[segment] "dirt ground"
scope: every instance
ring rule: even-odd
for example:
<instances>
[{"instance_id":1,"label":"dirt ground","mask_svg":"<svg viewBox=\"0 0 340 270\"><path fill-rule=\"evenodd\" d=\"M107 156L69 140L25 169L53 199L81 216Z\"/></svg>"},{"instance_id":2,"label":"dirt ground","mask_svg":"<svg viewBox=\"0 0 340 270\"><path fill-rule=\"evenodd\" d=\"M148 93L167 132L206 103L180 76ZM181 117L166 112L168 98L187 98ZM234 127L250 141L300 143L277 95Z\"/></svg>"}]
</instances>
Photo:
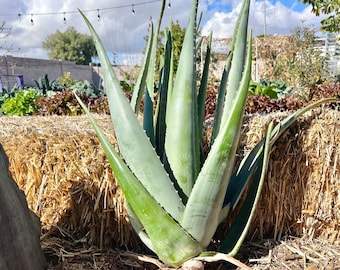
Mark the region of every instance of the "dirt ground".
<instances>
[{"instance_id":1,"label":"dirt ground","mask_svg":"<svg viewBox=\"0 0 340 270\"><path fill-rule=\"evenodd\" d=\"M323 270L340 269L340 245L339 241L332 242L325 239L313 239L290 237L286 237L279 241L267 240L259 242L246 242L242 247L236 258L252 269L257 270L271 269L275 270L288 269ZM111 250L99 250L93 247L87 248L78 243L73 242L58 238L54 237L42 240L42 245L47 261L47 269L53 270L70 269L115 269L119 270L136 269L144 269L148 270L159 269L171 269L166 267L152 255L143 255L130 251L113 249ZM243 269L228 262L217 262L213 263L206 263L205 269L210 270L217 269L215 270Z\"/></svg>"}]
</instances>

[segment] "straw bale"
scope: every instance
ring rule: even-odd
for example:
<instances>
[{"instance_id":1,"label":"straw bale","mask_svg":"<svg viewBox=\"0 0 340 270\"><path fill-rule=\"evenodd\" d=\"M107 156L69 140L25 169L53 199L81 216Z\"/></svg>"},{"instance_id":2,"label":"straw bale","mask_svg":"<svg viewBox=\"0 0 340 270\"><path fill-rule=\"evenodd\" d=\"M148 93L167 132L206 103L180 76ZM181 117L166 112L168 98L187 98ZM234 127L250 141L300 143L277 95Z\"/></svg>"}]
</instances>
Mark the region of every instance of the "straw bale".
<instances>
[{"instance_id":1,"label":"straw bale","mask_svg":"<svg viewBox=\"0 0 340 270\"><path fill-rule=\"evenodd\" d=\"M339 210L340 198L338 191L340 180L340 151L338 146L340 142L340 111L319 109L311 111L301 118L290 128L283 135L275 144L272 151L266 178L258 207L248 236L259 240L269 236L279 240L284 235L307 235L313 238L320 236L328 238L332 241L339 238L340 214ZM290 113L273 113L266 115L246 115L242 132L243 134L238 151L239 160L264 136L269 122L275 120L281 120Z\"/></svg>"},{"instance_id":2,"label":"straw bale","mask_svg":"<svg viewBox=\"0 0 340 270\"><path fill-rule=\"evenodd\" d=\"M43 231L48 235L59 234L79 242L102 247L138 247L139 240L132 230L125 211L123 194L120 190L95 134L85 116L61 116L35 117L0 117L0 141L9 157L13 177L26 195L29 206L41 219ZM336 111L315 110L297 121L276 143L271 156L268 172L258 208L249 233L250 238L276 237L286 234L299 235L304 234L313 237L321 235L329 237L332 241L339 238L339 228L340 214L338 210L340 202L338 190L339 185L340 157L340 129L339 124L340 112ZM249 115L245 117L240 145L238 151L238 160L252 148L264 135L268 123L272 120L285 118L286 113L274 113L266 115ZM109 116L95 115L96 119L112 143L116 144Z\"/></svg>"},{"instance_id":3,"label":"straw bale","mask_svg":"<svg viewBox=\"0 0 340 270\"><path fill-rule=\"evenodd\" d=\"M26 195L29 206L41 219L43 232L50 234L56 233L73 238L78 241L84 242L101 247L116 246L123 246L127 243L134 243L137 239L129 225L124 206L124 197L115 180L113 174L95 133L90 125L86 116L72 117L62 117L58 116L40 117L0 117L0 139L10 160L10 169L15 180ZM115 144L113 128L109 117L96 115L96 119L112 143Z\"/></svg>"}]
</instances>

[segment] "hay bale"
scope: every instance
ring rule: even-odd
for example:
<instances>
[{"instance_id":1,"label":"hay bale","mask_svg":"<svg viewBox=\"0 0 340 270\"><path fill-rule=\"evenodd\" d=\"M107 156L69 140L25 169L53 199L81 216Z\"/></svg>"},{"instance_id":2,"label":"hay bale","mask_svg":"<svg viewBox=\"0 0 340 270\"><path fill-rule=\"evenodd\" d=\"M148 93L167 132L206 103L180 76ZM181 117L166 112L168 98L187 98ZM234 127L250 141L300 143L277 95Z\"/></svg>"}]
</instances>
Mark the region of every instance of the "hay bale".
<instances>
[{"instance_id":1,"label":"hay bale","mask_svg":"<svg viewBox=\"0 0 340 270\"><path fill-rule=\"evenodd\" d=\"M115 180L109 165L95 133L90 125L86 116L69 117L52 116L48 117L0 117L1 128L0 133L0 139L10 159L10 169L20 188L25 192L29 207L40 217L43 232L51 235L57 233L72 239L101 247L124 246L128 243L133 244L138 240L130 228L124 206L124 197ZM112 125L109 117L96 115L96 119L110 140L114 145L115 141Z\"/></svg>"},{"instance_id":2,"label":"hay bale","mask_svg":"<svg viewBox=\"0 0 340 270\"><path fill-rule=\"evenodd\" d=\"M41 219L43 231L49 235L58 233L75 240L102 247L138 247L139 240L132 230L125 211L123 195L118 186L96 136L85 116L51 116L49 117L0 117L0 141L3 145L10 160L12 174L21 189L25 192L29 206ZM339 195L337 189L339 185L340 155L338 146L340 143L339 112L318 110L303 117L279 139L274 148L269 166L268 175L257 212L248 237L276 237L288 233L295 235L308 234L313 237L324 234L333 240L339 237L339 228L340 214L337 210L340 203ZM274 113L264 116L246 116L242 132L242 138L238 151L239 158L248 151L262 138L269 122L274 119L281 119L288 114L282 113ZM96 119L112 143L116 143L109 116L95 115Z\"/></svg>"},{"instance_id":3,"label":"hay bale","mask_svg":"<svg viewBox=\"0 0 340 270\"><path fill-rule=\"evenodd\" d=\"M340 142L340 111L318 109L312 111L299 119L275 144L272 152L267 175L258 208L249 235L257 238L272 237L277 239L286 234L295 235L307 235L312 238L320 236L327 237L332 241L339 238L340 214L338 210L340 199L338 189L340 182L340 151L338 146ZM265 135L266 127L270 121L286 117L290 113L275 113L264 116L259 115L246 117L242 140L239 149L240 157L247 152Z\"/></svg>"}]
</instances>

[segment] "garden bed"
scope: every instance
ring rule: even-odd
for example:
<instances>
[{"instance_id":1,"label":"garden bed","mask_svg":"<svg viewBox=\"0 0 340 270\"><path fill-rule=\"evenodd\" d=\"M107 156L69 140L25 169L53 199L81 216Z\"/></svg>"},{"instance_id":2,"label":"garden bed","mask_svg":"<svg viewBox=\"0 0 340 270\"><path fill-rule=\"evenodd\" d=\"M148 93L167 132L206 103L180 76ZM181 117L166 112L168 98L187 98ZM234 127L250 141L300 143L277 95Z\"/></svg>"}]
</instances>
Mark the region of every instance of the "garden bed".
<instances>
[{"instance_id":1,"label":"garden bed","mask_svg":"<svg viewBox=\"0 0 340 270\"><path fill-rule=\"evenodd\" d=\"M144 263L134 254L148 254L130 226L124 206L124 197L116 183L112 172L93 130L85 116L35 116L33 117L0 117L0 141L9 157L11 174L19 186L25 193L30 209L40 217L42 225L42 245L51 267L53 262L61 261L67 269L77 269L80 264L85 269L104 269L130 269L134 267L153 267L151 263ZM247 259L256 260L249 264L256 269L299 269L295 268L322 264L324 268L330 263L338 267L339 263L335 261L340 255L339 251L340 197L338 190L340 178L340 126L340 112L334 110L318 109L309 113L290 128L277 142L273 150L266 180L257 212L248 235L248 241L239 256L241 260L245 248L249 255ZM288 113L272 113L267 115L246 115L242 133L242 138L238 152L238 157L244 156L264 135L266 127L271 120L282 119ZM114 132L108 115L94 115L111 141L115 143ZM296 267L290 265L288 252L297 257ZM216 239L229 224L225 223L218 230ZM282 240L288 235L300 238ZM262 239L274 239L266 242ZM209 134L209 123L206 132Z\"/></svg>"}]
</instances>

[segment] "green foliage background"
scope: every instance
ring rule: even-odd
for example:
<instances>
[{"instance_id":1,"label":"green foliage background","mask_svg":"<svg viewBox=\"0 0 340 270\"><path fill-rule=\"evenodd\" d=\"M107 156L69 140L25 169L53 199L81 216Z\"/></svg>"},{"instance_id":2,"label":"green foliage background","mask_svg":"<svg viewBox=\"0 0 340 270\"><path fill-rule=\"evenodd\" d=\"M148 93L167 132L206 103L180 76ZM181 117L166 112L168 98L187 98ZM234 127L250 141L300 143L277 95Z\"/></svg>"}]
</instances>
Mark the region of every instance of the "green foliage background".
<instances>
[{"instance_id":1,"label":"green foliage background","mask_svg":"<svg viewBox=\"0 0 340 270\"><path fill-rule=\"evenodd\" d=\"M332 1L334 0L300 0L300 2L305 3L312 5L312 12L318 16L322 14L325 14L329 16L327 17L321 21L323 31L336 32L340 32L340 1L338 0Z\"/></svg>"}]
</instances>

